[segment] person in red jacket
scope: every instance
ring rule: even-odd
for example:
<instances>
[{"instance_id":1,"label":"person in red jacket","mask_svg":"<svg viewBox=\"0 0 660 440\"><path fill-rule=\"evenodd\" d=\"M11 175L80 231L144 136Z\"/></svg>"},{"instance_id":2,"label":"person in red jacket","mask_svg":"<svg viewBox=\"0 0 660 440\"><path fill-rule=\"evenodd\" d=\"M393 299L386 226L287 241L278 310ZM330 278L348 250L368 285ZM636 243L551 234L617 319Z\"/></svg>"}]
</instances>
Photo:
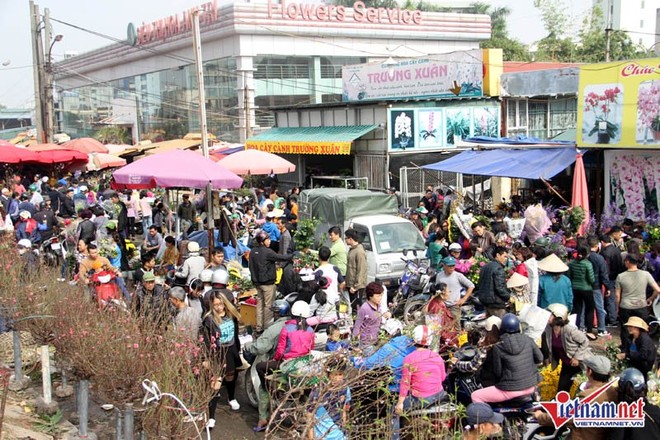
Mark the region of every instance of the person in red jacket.
<instances>
[{"instance_id":1,"label":"person in red jacket","mask_svg":"<svg viewBox=\"0 0 660 440\"><path fill-rule=\"evenodd\" d=\"M306 321L311 315L309 304L303 301L297 301L292 306L291 311L292 319L286 322L280 333L275 353L272 360L261 362L255 366L261 382L261 386L259 390L259 400L266 399L270 400L265 379L266 375L271 373L279 368L284 361L308 355L314 347L314 332L312 328L307 325ZM259 420L257 426L252 429L257 432L265 430L268 424L268 417Z\"/></svg>"}]
</instances>

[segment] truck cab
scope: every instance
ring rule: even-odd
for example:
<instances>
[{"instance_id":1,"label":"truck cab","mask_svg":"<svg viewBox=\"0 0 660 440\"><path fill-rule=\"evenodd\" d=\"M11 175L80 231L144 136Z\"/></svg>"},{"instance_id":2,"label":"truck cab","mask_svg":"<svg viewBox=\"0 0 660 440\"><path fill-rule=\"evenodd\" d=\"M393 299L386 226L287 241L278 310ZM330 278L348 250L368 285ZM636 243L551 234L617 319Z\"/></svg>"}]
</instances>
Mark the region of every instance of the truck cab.
<instances>
[{"instance_id":1,"label":"truck cab","mask_svg":"<svg viewBox=\"0 0 660 440\"><path fill-rule=\"evenodd\" d=\"M404 255L404 250L416 250L419 255L424 255L426 248L424 240L418 230L409 220L393 215L369 215L354 218L349 221L348 227L355 229L358 233L364 237L362 244L367 254L368 270L368 282L375 281L382 283L386 288L395 288L405 268L405 264L402 259Z\"/></svg>"}]
</instances>

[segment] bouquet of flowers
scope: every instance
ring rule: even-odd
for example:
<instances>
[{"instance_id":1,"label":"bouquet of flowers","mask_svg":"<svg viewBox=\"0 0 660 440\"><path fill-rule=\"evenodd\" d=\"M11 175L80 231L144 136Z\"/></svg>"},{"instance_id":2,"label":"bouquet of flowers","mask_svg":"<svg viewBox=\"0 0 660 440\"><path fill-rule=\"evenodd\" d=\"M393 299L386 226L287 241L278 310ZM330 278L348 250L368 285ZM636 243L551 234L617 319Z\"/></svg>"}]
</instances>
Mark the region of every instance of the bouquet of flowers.
<instances>
[{"instance_id":1,"label":"bouquet of flowers","mask_svg":"<svg viewBox=\"0 0 660 440\"><path fill-rule=\"evenodd\" d=\"M119 255L118 248L114 241L108 238L100 240L99 253L100 255L110 260L115 259Z\"/></svg>"},{"instance_id":2,"label":"bouquet of flowers","mask_svg":"<svg viewBox=\"0 0 660 440\"><path fill-rule=\"evenodd\" d=\"M486 258L481 256L473 258L473 262L466 276L475 286L478 286L480 275L481 268L487 264L489 260Z\"/></svg>"}]
</instances>

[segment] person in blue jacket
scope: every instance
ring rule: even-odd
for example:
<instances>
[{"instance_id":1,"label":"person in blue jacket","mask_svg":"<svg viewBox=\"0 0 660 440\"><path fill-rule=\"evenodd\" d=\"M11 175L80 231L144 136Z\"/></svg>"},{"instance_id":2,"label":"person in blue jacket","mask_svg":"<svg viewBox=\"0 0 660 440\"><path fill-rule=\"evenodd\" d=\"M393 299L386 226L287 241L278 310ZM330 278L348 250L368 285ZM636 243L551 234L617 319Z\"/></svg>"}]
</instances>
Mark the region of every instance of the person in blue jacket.
<instances>
[{"instance_id":1,"label":"person in blue jacket","mask_svg":"<svg viewBox=\"0 0 660 440\"><path fill-rule=\"evenodd\" d=\"M393 381L389 386L390 391L398 391L402 373L403 359L415 350L415 345L413 339L405 335L401 335L402 325L400 321L393 319L389 319L384 326L384 330L393 338L368 357L360 361L355 360L356 367L364 368L370 370L378 368L387 367L391 368L394 376Z\"/></svg>"}]
</instances>

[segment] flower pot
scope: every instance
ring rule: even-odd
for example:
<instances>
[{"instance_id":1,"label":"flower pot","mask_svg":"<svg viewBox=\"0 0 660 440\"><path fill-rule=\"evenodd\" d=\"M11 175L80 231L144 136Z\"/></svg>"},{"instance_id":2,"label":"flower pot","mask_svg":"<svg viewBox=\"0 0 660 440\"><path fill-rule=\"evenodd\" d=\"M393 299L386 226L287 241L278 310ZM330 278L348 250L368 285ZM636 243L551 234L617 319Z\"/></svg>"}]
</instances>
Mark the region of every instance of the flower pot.
<instances>
[{"instance_id":1,"label":"flower pot","mask_svg":"<svg viewBox=\"0 0 660 440\"><path fill-rule=\"evenodd\" d=\"M651 129L653 136L653 140L657 142L660 142L660 130Z\"/></svg>"},{"instance_id":2,"label":"flower pot","mask_svg":"<svg viewBox=\"0 0 660 440\"><path fill-rule=\"evenodd\" d=\"M598 132L597 137L597 144L609 144L610 140L610 136L609 133L605 132Z\"/></svg>"}]
</instances>

